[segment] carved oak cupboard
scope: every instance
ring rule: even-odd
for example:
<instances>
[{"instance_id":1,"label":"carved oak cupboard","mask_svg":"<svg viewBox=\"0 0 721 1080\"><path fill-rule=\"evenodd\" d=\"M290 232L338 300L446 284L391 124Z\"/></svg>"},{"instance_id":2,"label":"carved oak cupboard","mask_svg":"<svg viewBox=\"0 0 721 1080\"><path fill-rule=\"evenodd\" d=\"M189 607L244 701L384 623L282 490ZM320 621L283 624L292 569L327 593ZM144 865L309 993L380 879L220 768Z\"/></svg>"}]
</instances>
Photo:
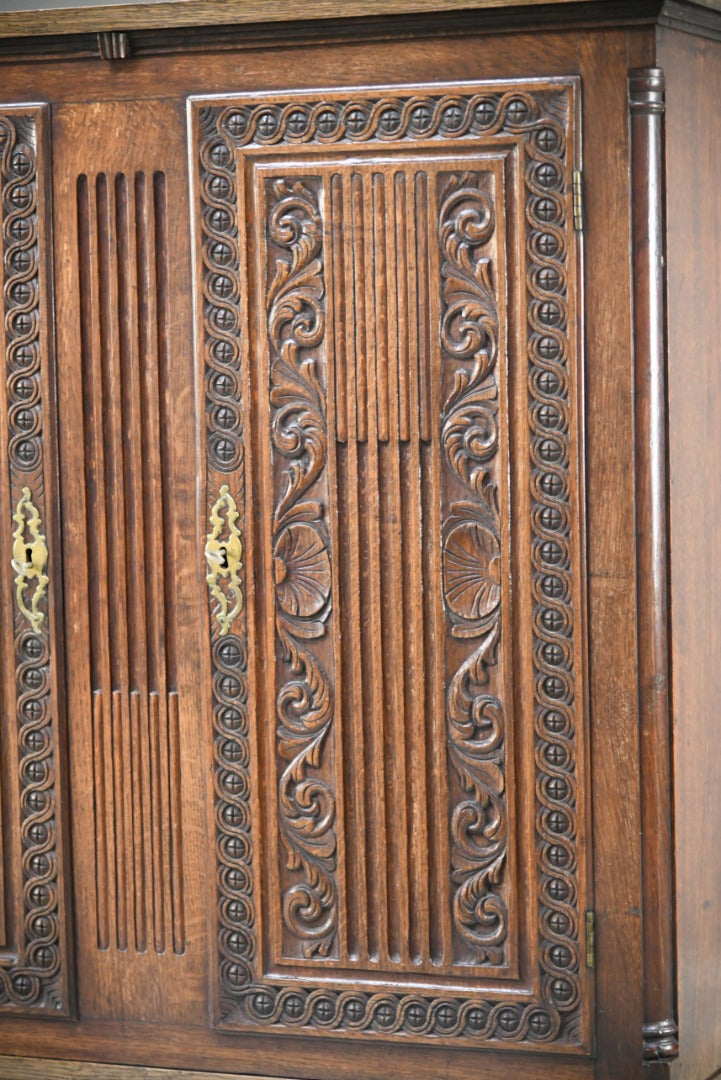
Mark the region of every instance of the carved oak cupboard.
<instances>
[{"instance_id":1,"label":"carved oak cupboard","mask_svg":"<svg viewBox=\"0 0 721 1080\"><path fill-rule=\"evenodd\" d=\"M362 2L323 5L223 1L217 4L142 4L0 14L0 225L4 377L0 382L0 592L2 699L0 731L0 1075L135 1076L107 1063L321 1080L378 1077L705 1080L721 1065L721 873L713 679L718 662L720 325L721 15L717 2Z\"/></svg>"}]
</instances>

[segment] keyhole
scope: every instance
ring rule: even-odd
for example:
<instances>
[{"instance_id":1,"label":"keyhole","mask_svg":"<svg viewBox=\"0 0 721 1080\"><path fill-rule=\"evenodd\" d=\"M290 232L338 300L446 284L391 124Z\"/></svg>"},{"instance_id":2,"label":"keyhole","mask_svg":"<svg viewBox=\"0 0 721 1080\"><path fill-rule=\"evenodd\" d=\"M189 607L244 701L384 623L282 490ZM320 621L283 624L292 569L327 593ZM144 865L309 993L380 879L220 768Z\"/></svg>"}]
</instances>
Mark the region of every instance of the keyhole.
<instances>
[{"instance_id":1,"label":"keyhole","mask_svg":"<svg viewBox=\"0 0 721 1080\"><path fill-rule=\"evenodd\" d=\"M33 552L31 547L27 546L26 549L26 563L31 565L32 561Z\"/></svg>"},{"instance_id":2,"label":"keyhole","mask_svg":"<svg viewBox=\"0 0 721 1080\"><path fill-rule=\"evenodd\" d=\"M223 570L228 568L228 564L227 549L222 546L219 550L220 562L220 566Z\"/></svg>"}]
</instances>

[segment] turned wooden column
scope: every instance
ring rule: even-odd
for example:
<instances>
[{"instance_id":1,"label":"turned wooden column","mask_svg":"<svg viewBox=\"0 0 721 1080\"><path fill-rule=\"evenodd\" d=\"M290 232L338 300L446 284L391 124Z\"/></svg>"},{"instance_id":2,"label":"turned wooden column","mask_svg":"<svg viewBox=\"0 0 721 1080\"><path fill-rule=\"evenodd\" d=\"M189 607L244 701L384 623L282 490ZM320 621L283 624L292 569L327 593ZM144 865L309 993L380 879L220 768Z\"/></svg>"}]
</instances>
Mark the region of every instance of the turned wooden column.
<instances>
[{"instance_id":1,"label":"turned wooden column","mask_svg":"<svg viewBox=\"0 0 721 1080\"><path fill-rule=\"evenodd\" d=\"M677 1024L674 988L673 875L673 845L670 795L672 783L668 631L669 595L667 552L668 527L666 409L666 367L663 134L665 105L664 74L659 68L632 69L628 80L631 123L633 306L635 410L638 667L641 752L643 923L644 963L644 1059L668 1061L678 1056Z\"/></svg>"}]
</instances>

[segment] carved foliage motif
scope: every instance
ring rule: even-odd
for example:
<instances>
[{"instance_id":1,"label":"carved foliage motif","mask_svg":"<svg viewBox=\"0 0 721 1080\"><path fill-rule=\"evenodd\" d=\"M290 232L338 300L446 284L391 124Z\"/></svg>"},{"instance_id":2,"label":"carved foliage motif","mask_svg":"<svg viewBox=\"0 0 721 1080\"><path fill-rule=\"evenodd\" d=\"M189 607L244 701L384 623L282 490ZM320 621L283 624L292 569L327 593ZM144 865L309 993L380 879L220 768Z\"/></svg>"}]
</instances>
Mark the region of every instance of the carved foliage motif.
<instances>
[{"instance_id":1,"label":"carved foliage motif","mask_svg":"<svg viewBox=\"0 0 721 1080\"><path fill-rule=\"evenodd\" d=\"M44 478L45 448L40 311L40 213L38 183L38 115L19 111L0 114L0 179L2 187L2 225L3 289L9 441L8 446L9 475L14 525L13 571L15 575L14 606L15 668L22 850L23 912L16 960L0 962L0 1004L66 1011L60 933L57 818L56 725L52 695L51 647L46 544L41 528L48 515Z\"/></svg>"},{"instance_id":2,"label":"carved foliage motif","mask_svg":"<svg viewBox=\"0 0 721 1080\"><path fill-rule=\"evenodd\" d=\"M287 868L297 880L284 892L283 917L289 931L304 942L304 955L328 955L334 943L337 924L337 890L334 877L336 853L334 792L322 773L324 750L333 718L333 688L321 660L315 655L312 642L325 636L331 610L330 573L323 479L327 448L325 391L319 376L316 351L323 341L325 326L321 218L315 194L305 183L276 180L269 186L268 238L281 254L270 262L267 315L270 361L272 444L280 465L280 482L273 522L277 638L286 673L277 693L277 747L284 764L279 782L280 831L287 854Z\"/></svg>"},{"instance_id":3,"label":"carved foliage motif","mask_svg":"<svg viewBox=\"0 0 721 1080\"><path fill-rule=\"evenodd\" d=\"M200 189L202 201L209 485L219 471L238 475L243 456L241 421L222 429L223 408L239 413L238 299L240 287L236 210L236 155L245 146L424 139L493 146L496 134L521 145L525 172L528 294L528 403L531 438L533 619L536 707L536 814L541 996L523 1001L448 994L373 992L263 982L256 965L245 674L248 631L242 615L234 645L237 667L231 672L213 641L214 686L228 679L225 698L215 697L219 941L222 1025L298 1030L488 1041L575 1044L581 1040L579 1002L579 897L577 893L574 625L572 594L571 473L570 428L572 385L567 317L567 261L570 172L565 136L573 100L573 88L560 82L463 93L373 95L264 103L200 102ZM499 634L499 524L491 464L497 444L493 294L477 250L492 222L477 187L464 181L442 195L439 238L448 270L444 275L443 348L447 364L458 365L455 388L444 400L442 435L445 460L465 492L444 522L446 608L469 652L448 690L447 719L452 765L469 786L469 807L455 827L454 895L457 918L481 950L495 949L505 915L495 876L504 859L502 781L498 773L504 738L503 710L488 686ZM285 646L289 677L277 702L302 767L292 779L287 810L317 838L320 827L328 842L309 851L295 847L307 909L291 913L330 933L331 893L311 902L308 883L331 881L333 809L307 746L321 747L332 710L330 691L310 649L331 608L326 535L317 528L323 512L301 517L297 507L313 500L324 458L323 391L313 358L323 324L318 207L309 177L273 190L275 240L288 278L300 273L295 305L286 304L279 284L269 311L273 374L274 452L288 459L274 526L278 640ZM279 373L302 403L302 418L286 411ZM303 371L279 359L284 348L311 361ZM305 716L296 742L293 727L297 716ZM295 203L292 212L279 209L285 198ZM464 198L472 214L459 213Z\"/></svg>"},{"instance_id":4,"label":"carved foliage motif","mask_svg":"<svg viewBox=\"0 0 721 1080\"><path fill-rule=\"evenodd\" d=\"M443 528L444 594L449 614L451 638L469 642L466 656L451 676L447 696L449 758L460 780L462 796L454 809L451 822L454 925L480 962L505 963L507 909L500 885L507 856L508 826L504 787L505 765L505 719L501 699L489 691L489 667L495 664L501 629L499 569L500 557L500 529L496 478L498 393L497 368L499 332L490 258L482 254L494 231L494 208L472 173L441 179L439 229L443 302L440 340L450 385L441 416L441 444L448 465L468 500L453 502Z\"/></svg>"}]
</instances>

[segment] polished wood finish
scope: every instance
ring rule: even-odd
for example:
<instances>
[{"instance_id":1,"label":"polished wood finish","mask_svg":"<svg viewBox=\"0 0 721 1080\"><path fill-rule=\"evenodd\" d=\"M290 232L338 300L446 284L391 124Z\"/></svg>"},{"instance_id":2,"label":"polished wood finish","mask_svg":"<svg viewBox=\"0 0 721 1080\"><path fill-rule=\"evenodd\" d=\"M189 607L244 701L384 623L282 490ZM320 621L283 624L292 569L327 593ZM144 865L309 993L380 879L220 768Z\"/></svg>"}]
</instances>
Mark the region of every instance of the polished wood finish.
<instances>
[{"instance_id":1,"label":"polished wood finish","mask_svg":"<svg viewBox=\"0 0 721 1080\"><path fill-rule=\"evenodd\" d=\"M148 1068L135 1066L120 1066L108 1064L96 1064L79 1061L67 1061L1 1056L0 1061L0 1074L6 1080L271 1080L267 1077L242 1075L235 1073L218 1073L198 1072L187 1070L172 1070Z\"/></svg>"},{"instance_id":2,"label":"polished wood finish","mask_svg":"<svg viewBox=\"0 0 721 1080\"><path fill-rule=\"evenodd\" d=\"M668 585L668 496L666 428L666 343L664 269L663 162L664 74L659 68L632 69L629 78L629 106L631 115L632 217L635 431L638 662L643 840L644 934L644 1057L648 1060L676 1058L678 1050L674 995L673 887L673 856L671 804L666 795L671 785L670 676L668 637L669 606Z\"/></svg>"},{"instance_id":3,"label":"polished wood finish","mask_svg":"<svg viewBox=\"0 0 721 1080\"><path fill-rule=\"evenodd\" d=\"M505 1042L584 1043L580 1015L588 1010L583 983L584 835L582 700L580 542L574 235L559 222L572 223L570 175L575 158L575 85L562 82L437 86L437 98L416 87L398 92L196 99L202 314L208 420L208 505L226 490L235 500L244 548L247 613L221 627L212 603L213 682L236 678L252 703L250 741L240 732L228 693L216 693L219 881L238 870L224 852L241 841L258 919L230 915L234 889L220 887L220 941L244 934L242 947L221 950L219 1022L223 1028L294 1023L347 1037L378 1027L388 1036L432 1036L453 1044L502 1032ZM519 1005L491 988L496 981L523 986L526 967L548 981L546 994ZM514 672L512 624L536 628L516 644L521 670L535 667L536 690L531 697ZM531 251L527 297L505 292L508 262L524 264ZM537 790L535 838L522 827L522 791ZM230 256L237 204L254 228L239 237L237 263ZM529 341L529 382L515 375L517 341ZM517 611L504 587L503 566L513 567ZM523 162L525 185L505 154L516 143ZM510 418L526 411L529 392L531 440ZM248 405L229 376L247 369ZM242 415L243 454L226 421ZM455 996L468 980L490 1000ZM264 505L273 513L261 531L248 526ZM231 775L241 795L232 803L223 794ZM537 717L535 761L519 749L534 742L532 716ZM257 672L231 659L234 653L256 658ZM253 782L263 794L263 816L253 808ZM229 349L228 327L235 327L241 350ZM264 867L252 857L256 843L268 853Z\"/></svg>"},{"instance_id":4,"label":"polished wood finish","mask_svg":"<svg viewBox=\"0 0 721 1080\"><path fill-rule=\"evenodd\" d=\"M190 310L180 300L191 271L185 238L190 228L184 206L182 109L173 104L118 102L57 105L54 120L56 303L68 316L57 323L58 391L60 413L65 570L66 648L72 660L67 675L73 810L77 841L75 851L77 958L86 976L78 985L81 1012L156 1020L180 1009L189 1023L205 977L205 903L190 883L204 879L205 773L188 767L208 752L197 719L202 713L203 692L196 673L201 644L197 539L201 528L196 507ZM137 130L134 140L118 142L115 131Z\"/></svg>"},{"instance_id":5,"label":"polished wood finish","mask_svg":"<svg viewBox=\"0 0 721 1080\"><path fill-rule=\"evenodd\" d=\"M3 456L0 502L7 527L3 530L2 557L10 575L2 596L3 666L2 766L1 771L4 899L1 925L0 1002L20 1013L46 1012L63 1017L74 1013L66 872L66 744L62 669L63 601L57 471L57 429L53 316L52 236L49 111L46 106L0 108L3 331L4 367L1 432Z\"/></svg>"},{"instance_id":6,"label":"polished wood finish","mask_svg":"<svg viewBox=\"0 0 721 1080\"><path fill-rule=\"evenodd\" d=\"M155 0L121 4L108 0L77 6L70 0L53 0L20 6L9 0L0 16L0 36L21 36L29 34L96 33L153 28L264 23L282 23L293 20L341 19L359 17L465 11L476 11L483 14L506 9L522 22L539 10L550 6L571 15L574 7L592 5L596 12L608 11L613 19L622 14L638 14L639 0L627 0L619 5L619 0L394 0L391 6L385 0L289 0L194 0ZM694 17L693 9L721 12L721 0L671 0L667 3L658 0L657 9L669 6L670 18L682 21Z\"/></svg>"},{"instance_id":7,"label":"polished wood finish","mask_svg":"<svg viewBox=\"0 0 721 1080\"><path fill-rule=\"evenodd\" d=\"M97 45L33 63L6 55L2 68L8 117L52 103L46 167L52 162L52 245L40 265L54 293L54 348L40 364L50 387L46 449L58 424L60 511L45 535L62 557L54 648L61 666L59 760L69 759L69 784L55 786L73 831L69 873L76 940L66 953L68 1018L49 1024L0 999L0 1050L23 1056L336 1080L474 1075L575 1080L668 1075L674 1021L672 783L691 784L694 751L670 754L667 562L665 417L663 128L652 4L615 27L527 30L511 9L505 29L448 13L391 23L288 24L277 40L260 26L217 47L201 33L179 32L161 54L151 31ZM9 826L3 830L7 938L14 932L18 865ZM17 600L12 576L1 591L6 611ZM680 920L693 902L678 885ZM16 680L9 636L3 666Z\"/></svg>"},{"instance_id":8,"label":"polished wood finish","mask_svg":"<svg viewBox=\"0 0 721 1080\"><path fill-rule=\"evenodd\" d=\"M56 0L50 7L38 4L39 10L12 10L12 1L0 16L0 36L41 33L54 34L66 32L107 31L156 27L269 22L285 22L292 20L381 16L391 13L386 0L297 0L291 4L288 0L192 0L156 0L150 3L117 4L103 3L78 7L69 2ZM519 7L519 0L394 0L392 14L441 12L473 9L478 10ZM554 4L590 3L595 0L523 0L523 6L528 9ZM706 6L715 6L719 0L705 0Z\"/></svg>"},{"instance_id":9,"label":"polished wood finish","mask_svg":"<svg viewBox=\"0 0 721 1080\"><path fill-rule=\"evenodd\" d=\"M721 117L717 106L721 92L721 45L665 30L660 32L658 57L666 72L667 94L666 143L669 372L670 551L671 555L674 752L674 807L676 842L676 893L678 949L678 1011L681 1051L672 1075L683 1080L714 1075L721 1060L721 1025L718 957L721 953L721 867L714 854L721 826L718 793L720 762L716 748L717 710L711 675L721 650L717 612L721 591L719 564L719 527L721 507L713 472L721 454L718 419L721 391L719 356L721 294L716 255L721 229L721 216L715 177L720 166ZM684 1040L687 1029L698 1037Z\"/></svg>"}]
</instances>

